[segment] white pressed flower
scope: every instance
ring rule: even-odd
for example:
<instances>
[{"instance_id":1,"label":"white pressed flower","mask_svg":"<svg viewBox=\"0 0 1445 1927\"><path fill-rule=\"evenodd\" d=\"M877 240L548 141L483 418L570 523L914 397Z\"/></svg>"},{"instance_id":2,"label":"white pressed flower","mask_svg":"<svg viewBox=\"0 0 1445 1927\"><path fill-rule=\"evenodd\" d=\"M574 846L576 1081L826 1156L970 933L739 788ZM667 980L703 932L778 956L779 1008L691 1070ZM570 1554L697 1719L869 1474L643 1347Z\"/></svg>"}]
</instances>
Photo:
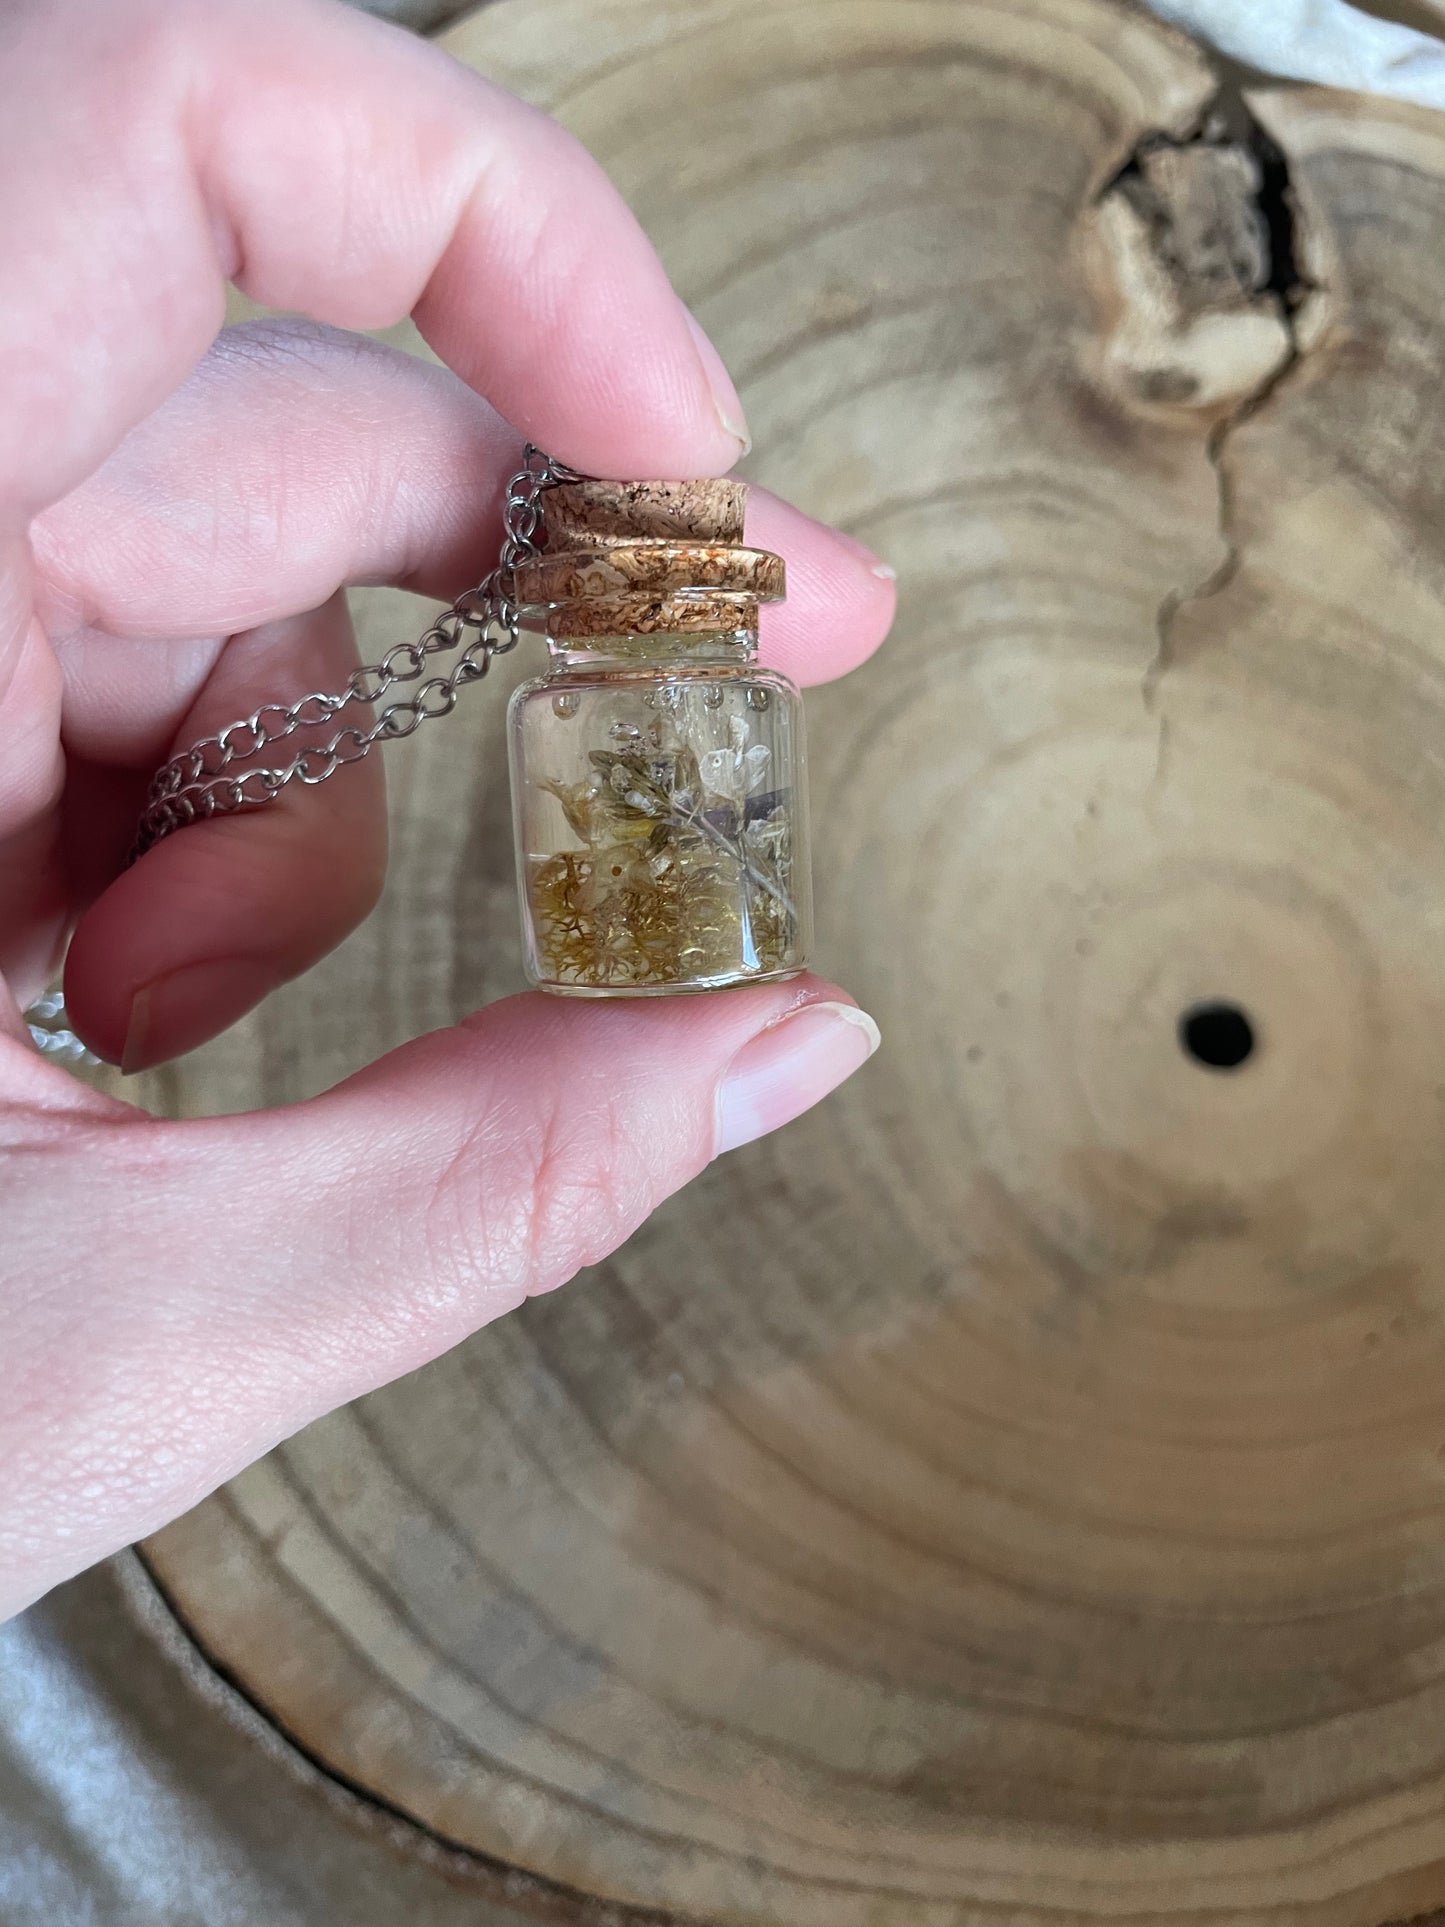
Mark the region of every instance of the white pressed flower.
<instances>
[{"instance_id":1,"label":"white pressed flower","mask_svg":"<svg viewBox=\"0 0 1445 1927\"><path fill-rule=\"evenodd\" d=\"M727 804L740 813L745 802L766 780L771 760L771 753L767 745L750 742L748 725L741 716L733 716L729 721L730 746L705 750L698 759L702 783L709 798Z\"/></svg>"}]
</instances>

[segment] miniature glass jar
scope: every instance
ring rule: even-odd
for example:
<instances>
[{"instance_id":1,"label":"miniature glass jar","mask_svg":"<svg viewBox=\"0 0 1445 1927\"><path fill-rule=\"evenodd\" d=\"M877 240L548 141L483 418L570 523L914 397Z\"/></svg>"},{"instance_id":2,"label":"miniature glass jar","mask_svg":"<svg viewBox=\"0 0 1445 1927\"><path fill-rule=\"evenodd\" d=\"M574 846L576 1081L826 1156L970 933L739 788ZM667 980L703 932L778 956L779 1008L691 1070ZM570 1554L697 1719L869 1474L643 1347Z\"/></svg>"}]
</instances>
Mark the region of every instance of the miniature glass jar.
<instances>
[{"instance_id":1,"label":"miniature glass jar","mask_svg":"<svg viewBox=\"0 0 1445 1927\"><path fill-rule=\"evenodd\" d=\"M745 487L739 483L631 484L584 482L547 491L544 551L516 571L524 623L547 630L553 659L548 673L517 688L509 708L509 742L526 967L531 981L550 991L585 996L633 996L711 989L790 977L804 968L811 944L811 896L801 695L786 677L757 664L757 605L783 594L781 558L741 547Z\"/></svg>"}]
</instances>

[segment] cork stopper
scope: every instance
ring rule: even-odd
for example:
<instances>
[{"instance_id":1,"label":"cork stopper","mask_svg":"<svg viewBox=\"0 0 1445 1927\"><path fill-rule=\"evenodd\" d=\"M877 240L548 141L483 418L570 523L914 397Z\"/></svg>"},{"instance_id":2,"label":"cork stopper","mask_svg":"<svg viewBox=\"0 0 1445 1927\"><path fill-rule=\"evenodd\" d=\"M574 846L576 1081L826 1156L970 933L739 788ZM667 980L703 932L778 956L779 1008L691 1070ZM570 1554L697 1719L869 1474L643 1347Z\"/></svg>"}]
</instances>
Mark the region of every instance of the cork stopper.
<instances>
[{"instance_id":1,"label":"cork stopper","mask_svg":"<svg viewBox=\"0 0 1445 1927\"><path fill-rule=\"evenodd\" d=\"M758 604L784 597L784 564L779 556L742 545L747 485L738 481L625 482L591 479L550 488L543 497L545 533L541 553L516 568L515 597L526 624L560 640L599 636L756 629Z\"/></svg>"}]
</instances>

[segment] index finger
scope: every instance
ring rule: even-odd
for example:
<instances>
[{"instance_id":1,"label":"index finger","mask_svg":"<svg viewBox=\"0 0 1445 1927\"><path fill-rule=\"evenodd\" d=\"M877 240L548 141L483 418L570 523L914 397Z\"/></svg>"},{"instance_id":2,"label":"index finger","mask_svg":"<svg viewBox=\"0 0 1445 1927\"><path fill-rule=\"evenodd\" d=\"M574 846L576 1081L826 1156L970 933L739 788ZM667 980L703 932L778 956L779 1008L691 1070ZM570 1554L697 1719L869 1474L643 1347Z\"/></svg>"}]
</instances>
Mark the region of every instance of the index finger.
<instances>
[{"instance_id":1,"label":"index finger","mask_svg":"<svg viewBox=\"0 0 1445 1927\"><path fill-rule=\"evenodd\" d=\"M220 327L227 278L260 302L349 328L382 328L410 313L435 351L525 434L568 462L593 472L679 476L724 472L746 438L736 395L625 204L584 150L555 124L423 42L326 0L18 0L0 30L7 110L0 120L0 242L7 267L0 321L0 524L22 522L82 480L196 363Z\"/></svg>"}]
</instances>

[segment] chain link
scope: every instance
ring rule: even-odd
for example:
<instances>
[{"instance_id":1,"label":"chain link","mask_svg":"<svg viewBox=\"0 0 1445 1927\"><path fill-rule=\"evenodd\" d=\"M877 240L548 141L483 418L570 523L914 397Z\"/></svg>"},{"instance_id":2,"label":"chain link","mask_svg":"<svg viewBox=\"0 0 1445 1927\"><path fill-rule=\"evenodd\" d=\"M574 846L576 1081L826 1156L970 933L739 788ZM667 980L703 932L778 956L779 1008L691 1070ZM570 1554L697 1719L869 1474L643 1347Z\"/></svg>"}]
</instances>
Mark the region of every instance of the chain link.
<instances>
[{"instance_id":1,"label":"chain link","mask_svg":"<svg viewBox=\"0 0 1445 1927\"><path fill-rule=\"evenodd\" d=\"M522 466L507 483L503 540L498 563L479 586L464 593L417 642L399 644L376 664L357 667L337 694L309 693L289 706L270 702L169 760L153 778L130 855L131 863L166 836L195 821L268 803L293 782L312 787L366 756L379 743L411 736L424 722L451 713L461 689L485 676L494 657L509 652L518 641L520 612L511 595L515 567L538 553L545 490L580 477L528 444ZM321 728L353 704L375 705L397 686L420 680L432 656L460 647L461 653L447 674L428 678L412 696L387 704L368 727L349 724L325 742L304 746L287 761L237 770L233 768L301 731Z\"/></svg>"}]
</instances>

